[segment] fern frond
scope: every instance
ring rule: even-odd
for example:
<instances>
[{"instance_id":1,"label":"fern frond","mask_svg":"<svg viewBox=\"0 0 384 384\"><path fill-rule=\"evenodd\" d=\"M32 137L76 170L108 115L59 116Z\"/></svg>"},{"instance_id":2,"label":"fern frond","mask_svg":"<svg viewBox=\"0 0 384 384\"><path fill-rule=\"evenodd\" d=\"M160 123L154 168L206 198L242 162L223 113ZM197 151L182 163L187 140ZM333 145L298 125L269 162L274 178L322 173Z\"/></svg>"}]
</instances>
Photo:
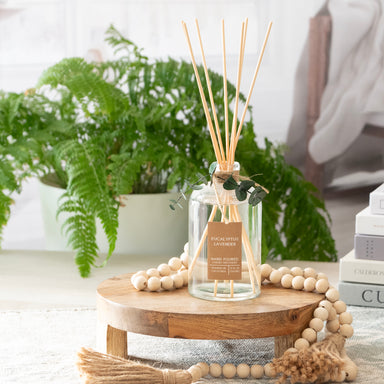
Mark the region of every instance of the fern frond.
<instances>
[{"instance_id":1,"label":"fern frond","mask_svg":"<svg viewBox=\"0 0 384 384\"><path fill-rule=\"evenodd\" d=\"M85 202L91 214L100 219L109 244L108 259L114 250L117 237L118 219L118 202L114 200L111 192L107 185L106 158L103 148L90 142L81 143L75 140L71 140L61 144L58 150L58 156L62 159L66 159L66 169L68 176L68 184L67 191L70 197L75 197L81 201Z\"/></svg>"},{"instance_id":2,"label":"fern frond","mask_svg":"<svg viewBox=\"0 0 384 384\"><path fill-rule=\"evenodd\" d=\"M39 79L38 86L49 85L55 88L60 85L66 87L80 102L84 102L84 107L87 111L90 100L96 102L101 112L110 115L114 114L118 110L123 108L123 103L125 99L125 94L113 85L106 81L95 72L94 65L89 64L83 58L66 58L46 70Z\"/></svg>"},{"instance_id":3,"label":"fern frond","mask_svg":"<svg viewBox=\"0 0 384 384\"><path fill-rule=\"evenodd\" d=\"M132 192L133 185L136 181L141 170L142 162L144 162L140 159L134 158L133 159L130 153L123 153L121 154L111 155L110 159L110 163L108 166L108 170L110 173L110 181L116 196L119 196L123 194L128 194Z\"/></svg>"},{"instance_id":4,"label":"fern frond","mask_svg":"<svg viewBox=\"0 0 384 384\"><path fill-rule=\"evenodd\" d=\"M76 252L75 261L78 266L81 277L88 277L91 271L91 267L95 265L95 261L98 256L98 248L96 242L96 226L95 215L88 210L86 202L71 196L66 193L59 202L59 207L57 213L59 215L64 212L70 215L63 223L63 229L68 238L68 243Z\"/></svg>"}]
</instances>

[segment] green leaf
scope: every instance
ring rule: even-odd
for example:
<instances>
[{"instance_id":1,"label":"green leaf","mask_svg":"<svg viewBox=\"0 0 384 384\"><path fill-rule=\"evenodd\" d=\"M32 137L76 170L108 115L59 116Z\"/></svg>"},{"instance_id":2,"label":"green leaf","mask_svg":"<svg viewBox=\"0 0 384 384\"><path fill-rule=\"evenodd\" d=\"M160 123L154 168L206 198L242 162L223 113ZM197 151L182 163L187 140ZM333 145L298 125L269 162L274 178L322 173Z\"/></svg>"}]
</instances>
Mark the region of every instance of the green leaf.
<instances>
[{"instance_id":1,"label":"green leaf","mask_svg":"<svg viewBox=\"0 0 384 384\"><path fill-rule=\"evenodd\" d=\"M217 167L217 161L216 161L212 163L211 163L209 167L209 173L211 177L212 177L212 176L215 171Z\"/></svg>"},{"instance_id":2,"label":"green leaf","mask_svg":"<svg viewBox=\"0 0 384 384\"><path fill-rule=\"evenodd\" d=\"M249 198L249 204L255 206L259 203L266 197L267 193L259 186L257 186L252 192Z\"/></svg>"},{"instance_id":3,"label":"green leaf","mask_svg":"<svg viewBox=\"0 0 384 384\"><path fill-rule=\"evenodd\" d=\"M244 180L240 182L240 189L247 191L256 184L255 183L255 182L251 180Z\"/></svg>"},{"instance_id":4,"label":"green leaf","mask_svg":"<svg viewBox=\"0 0 384 384\"><path fill-rule=\"evenodd\" d=\"M203 189L203 185L191 184L190 187L192 190L199 190Z\"/></svg>"},{"instance_id":5,"label":"green leaf","mask_svg":"<svg viewBox=\"0 0 384 384\"><path fill-rule=\"evenodd\" d=\"M247 191L245 191L239 188L236 188L235 192L236 196L239 201L243 201L246 200L247 196Z\"/></svg>"},{"instance_id":6,"label":"green leaf","mask_svg":"<svg viewBox=\"0 0 384 384\"><path fill-rule=\"evenodd\" d=\"M233 190L238 188L238 185L236 181L233 177L232 174L223 184L223 188L226 190Z\"/></svg>"}]
</instances>

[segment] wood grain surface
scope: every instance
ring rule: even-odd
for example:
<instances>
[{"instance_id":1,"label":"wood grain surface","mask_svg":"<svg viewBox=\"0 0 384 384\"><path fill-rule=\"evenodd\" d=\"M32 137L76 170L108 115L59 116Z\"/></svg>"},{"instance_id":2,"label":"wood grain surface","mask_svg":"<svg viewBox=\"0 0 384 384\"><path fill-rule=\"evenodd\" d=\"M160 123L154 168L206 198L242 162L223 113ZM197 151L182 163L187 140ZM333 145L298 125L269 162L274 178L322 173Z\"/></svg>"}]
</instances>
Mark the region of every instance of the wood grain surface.
<instances>
[{"instance_id":1,"label":"wood grain surface","mask_svg":"<svg viewBox=\"0 0 384 384\"><path fill-rule=\"evenodd\" d=\"M272 337L296 334L306 328L318 303L323 299L324 295L276 287L272 285L262 285L261 294L257 299L234 302L213 302L195 298L189 295L187 287L178 290L157 292L136 291L130 281L131 274L125 274L104 281L97 287L97 303L99 320L119 330L155 336L194 339L239 339Z\"/></svg>"}]
</instances>

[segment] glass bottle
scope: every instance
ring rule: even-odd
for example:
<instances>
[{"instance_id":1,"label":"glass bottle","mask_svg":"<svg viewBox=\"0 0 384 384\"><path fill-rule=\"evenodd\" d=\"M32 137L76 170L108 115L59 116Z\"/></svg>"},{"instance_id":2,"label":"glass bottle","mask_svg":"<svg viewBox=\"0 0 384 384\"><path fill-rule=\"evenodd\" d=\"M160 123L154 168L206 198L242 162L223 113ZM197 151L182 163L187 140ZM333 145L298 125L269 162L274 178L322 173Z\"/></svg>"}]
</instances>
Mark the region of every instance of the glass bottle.
<instances>
[{"instance_id":1,"label":"glass bottle","mask_svg":"<svg viewBox=\"0 0 384 384\"><path fill-rule=\"evenodd\" d=\"M192 193L189 203L189 278L188 287L190 295L203 299L219 301L233 301L251 299L256 297L260 294L261 278L260 268L261 258L261 229L262 203L253 206L248 203L249 192L245 200L239 201L236 196L235 190L227 190L222 187L224 183L231 175L238 183L240 167L236 161L230 169L222 170L218 165L210 183Z\"/></svg>"}]
</instances>

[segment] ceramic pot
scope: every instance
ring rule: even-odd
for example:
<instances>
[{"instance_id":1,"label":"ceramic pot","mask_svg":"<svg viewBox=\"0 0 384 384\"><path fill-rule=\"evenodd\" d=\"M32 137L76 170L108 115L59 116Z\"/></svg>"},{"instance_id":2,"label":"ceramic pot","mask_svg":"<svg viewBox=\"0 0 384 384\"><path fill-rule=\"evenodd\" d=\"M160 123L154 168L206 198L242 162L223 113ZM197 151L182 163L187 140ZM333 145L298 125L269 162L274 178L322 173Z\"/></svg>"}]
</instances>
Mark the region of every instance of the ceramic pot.
<instances>
[{"instance_id":1,"label":"ceramic pot","mask_svg":"<svg viewBox=\"0 0 384 384\"><path fill-rule=\"evenodd\" d=\"M132 255L147 255L178 256L183 250L184 245L188 238L188 208L174 210L169 209L170 199L177 199L178 193L161 193L159 194L135 194L123 196L124 206L119 207L119 220L118 237L114 253ZM64 193L64 189L46 184L40 180L39 187L46 243L46 250L71 250L67 245L67 241L62 232L61 227L65 219L65 212L56 219L58 200ZM97 242L100 252L106 253L108 249L108 243L100 222L97 222Z\"/></svg>"}]
</instances>

